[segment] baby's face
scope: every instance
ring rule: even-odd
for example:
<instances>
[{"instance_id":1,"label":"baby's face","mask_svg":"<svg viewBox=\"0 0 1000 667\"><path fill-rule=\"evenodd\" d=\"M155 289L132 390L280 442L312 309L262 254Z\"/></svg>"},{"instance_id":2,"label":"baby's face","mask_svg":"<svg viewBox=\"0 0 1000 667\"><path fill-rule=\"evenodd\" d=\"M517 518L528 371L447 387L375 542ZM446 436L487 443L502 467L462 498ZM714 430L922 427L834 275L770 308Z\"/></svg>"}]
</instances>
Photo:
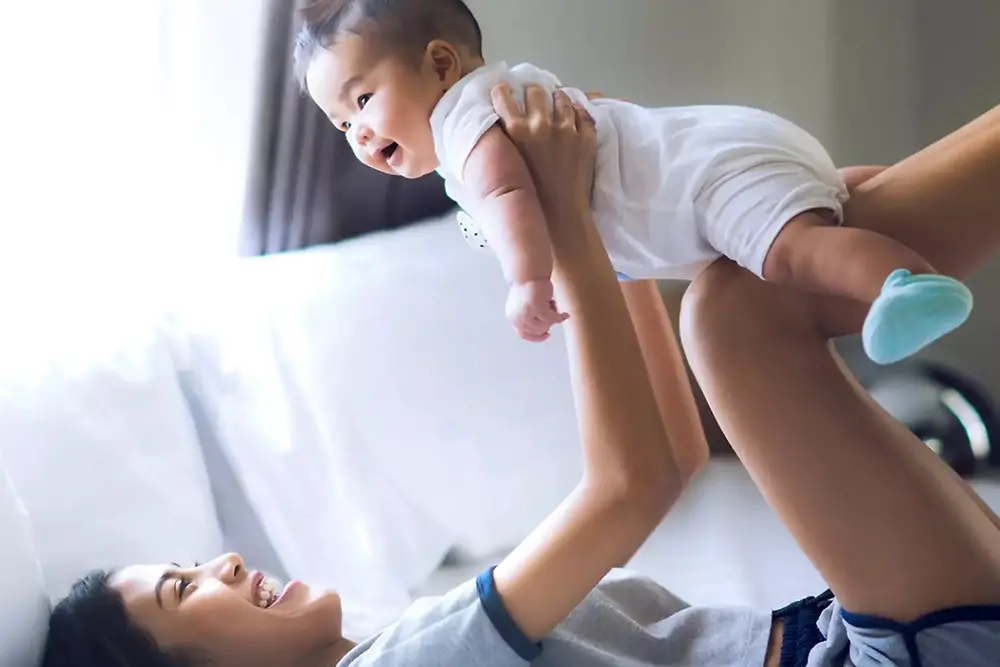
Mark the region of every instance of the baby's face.
<instances>
[{"instance_id":1,"label":"baby's face","mask_svg":"<svg viewBox=\"0 0 1000 667\"><path fill-rule=\"evenodd\" d=\"M317 53L307 71L306 84L310 96L336 127L344 132L358 159L368 166L388 174L417 178L433 172L438 165L429 118L445 90L444 84L433 68L422 62L419 69L392 56L377 54L357 35L345 34L333 46Z\"/></svg>"}]
</instances>

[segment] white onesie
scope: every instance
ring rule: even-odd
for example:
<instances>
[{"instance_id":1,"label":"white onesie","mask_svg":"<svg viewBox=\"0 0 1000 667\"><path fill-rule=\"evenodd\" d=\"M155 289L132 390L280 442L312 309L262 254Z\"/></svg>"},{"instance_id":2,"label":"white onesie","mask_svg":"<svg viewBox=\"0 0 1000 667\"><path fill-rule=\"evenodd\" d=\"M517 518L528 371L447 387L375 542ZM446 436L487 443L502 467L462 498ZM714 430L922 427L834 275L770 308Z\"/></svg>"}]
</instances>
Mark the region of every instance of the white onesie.
<instances>
[{"instance_id":1,"label":"white onesie","mask_svg":"<svg viewBox=\"0 0 1000 667\"><path fill-rule=\"evenodd\" d=\"M848 189L825 149L815 138L791 122L767 112L739 106L703 106L647 108L619 100L603 99L588 101L582 90L563 88L576 103L584 104L596 121L598 143L592 208L598 229L616 272L633 279L690 279L723 254L760 276L767 251L784 225L795 216L810 209L830 209L840 220ZM478 141L498 120L490 99L491 89L503 81L510 85L520 105L526 85L537 84L550 91L562 86L555 75L526 63L510 68L503 63L481 67L462 79L445 94L431 116L431 127L447 193L469 215L463 224L470 243L484 247L475 224L476 202L463 186L464 164Z\"/></svg>"}]
</instances>

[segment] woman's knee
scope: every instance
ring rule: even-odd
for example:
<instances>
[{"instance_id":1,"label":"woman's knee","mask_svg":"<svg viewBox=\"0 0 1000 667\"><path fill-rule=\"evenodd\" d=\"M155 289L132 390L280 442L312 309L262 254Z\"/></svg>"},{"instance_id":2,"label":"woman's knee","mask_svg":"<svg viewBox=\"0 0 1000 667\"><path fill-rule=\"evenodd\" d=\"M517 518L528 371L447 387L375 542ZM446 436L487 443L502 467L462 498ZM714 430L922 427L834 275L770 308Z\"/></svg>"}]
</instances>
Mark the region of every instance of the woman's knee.
<instances>
[{"instance_id":1,"label":"woman's knee","mask_svg":"<svg viewBox=\"0 0 1000 667\"><path fill-rule=\"evenodd\" d=\"M712 264L694 279L685 292L682 300L679 322L681 339L686 344L694 332L703 328L711 330L717 327L704 325L719 320L738 317L738 313L730 312L725 306L734 290L742 288L738 265L728 260L722 259Z\"/></svg>"},{"instance_id":2,"label":"woman's knee","mask_svg":"<svg viewBox=\"0 0 1000 667\"><path fill-rule=\"evenodd\" d=\"M693 280L682 299L679 317L679 334L682 346L697 376L702 361L715 357L712 351L729 346L741 324L749 314L745 297L754 290L749 281L760 281L757 277L750 274L728 259L720 259L712 264Z\"/></svg>"},{"instance_id":3,"label":"woman's knee","mask_svg":"<svg viewBox=\"0 0 1000 667\"><path fill-rule=\"evenodd\" d=\"M732 332L732 327L738 327L755 310L753 303L760 298L760 287L765 286L764 281L738 266L734 261L721 259L712 264L694 279L686 291L681 304L680 323L682 340L703 333L714 336L725 336Z\"/></svg>"},{"instance_id":4,"label":"woman's knee","mask_svg":"<svg viewBox=\"0 0 1000 667\"><path fill-rule=\"evenodd\" d=\"M682 301L680 317L680 336L685 350L691 354L716 346L744 346L749 338L756 336L800 338L804 335L819 338L804 300L790 290L767 283L729 260L723 259L712 264L691 283Z\"/></svg>"}]
</instances>

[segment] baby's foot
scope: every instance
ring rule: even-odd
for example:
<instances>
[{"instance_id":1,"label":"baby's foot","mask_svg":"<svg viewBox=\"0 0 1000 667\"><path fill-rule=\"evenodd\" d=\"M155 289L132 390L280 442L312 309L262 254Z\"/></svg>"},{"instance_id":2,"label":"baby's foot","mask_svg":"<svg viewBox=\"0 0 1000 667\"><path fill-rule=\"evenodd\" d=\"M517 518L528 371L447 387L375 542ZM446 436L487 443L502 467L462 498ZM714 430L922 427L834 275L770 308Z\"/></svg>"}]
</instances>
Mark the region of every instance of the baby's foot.
<instances>
[{"instance_id":1,"label":"baby's foot","mask_svg":"<svg viewBox=\"0 0 1000 667\"><path fill-rule=\"evenodd\" d=\"M866 354L877 364L889 364L907 358L958 327L968 318L973 306L973 295L963 283L949 277L933 274L913 275L904 268L893 272L887 279L878 298L874 301L863 325L862 340Z\"/></svg>"}]
</instances>

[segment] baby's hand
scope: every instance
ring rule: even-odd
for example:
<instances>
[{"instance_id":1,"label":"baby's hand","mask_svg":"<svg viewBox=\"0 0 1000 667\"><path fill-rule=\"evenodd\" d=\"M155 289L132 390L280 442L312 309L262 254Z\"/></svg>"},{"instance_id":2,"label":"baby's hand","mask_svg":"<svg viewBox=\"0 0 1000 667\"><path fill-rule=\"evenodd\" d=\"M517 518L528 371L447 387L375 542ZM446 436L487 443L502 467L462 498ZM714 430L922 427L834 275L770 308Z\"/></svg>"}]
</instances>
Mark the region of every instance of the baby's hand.
<instances>
[{"instance_id":1,"label":"baby's hand","mask_svg":"<svg viewBox=\"0 0 1000 667\"><path fill-rule=\"evenodd\" d=\"M541 342L549 339L549 331L552 326L565 321L569 316L558 311L554 299L554 289L550 280L537 280L514 285L510 289L506 306L506 314L513 327L523 339L533 342Z\"/></svg>"}]
</instances>

